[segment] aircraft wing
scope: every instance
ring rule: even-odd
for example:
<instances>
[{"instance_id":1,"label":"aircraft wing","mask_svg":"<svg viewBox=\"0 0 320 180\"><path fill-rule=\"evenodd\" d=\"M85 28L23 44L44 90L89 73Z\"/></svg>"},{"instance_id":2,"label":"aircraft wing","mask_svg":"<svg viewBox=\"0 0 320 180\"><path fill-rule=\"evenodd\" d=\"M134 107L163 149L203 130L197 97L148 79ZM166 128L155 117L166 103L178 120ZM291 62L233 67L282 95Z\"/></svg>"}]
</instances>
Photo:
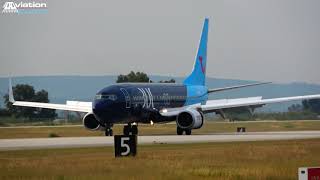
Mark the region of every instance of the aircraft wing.
<instances>
[{"instance_id":1,"label":"aircraft wing","mask_svg":"<svg viewBox=\"0 0 320 180\"><path fill-rule=\"evenodd\" d=\"M66 104L62 104L44 103L34 102L18 101L14 101L13 104L15 106L31 107L42 108L50 109L63 110L79 112L92 112L92 106L91 102L81 102L81 104L72 104L74 105ZM83 105L86 104L88 105Z\"/></svg>"},{"instance_id":2,"label":"aircraft wing","mask_svg":"<svg viewBox=\"0 0 320 180\"><path fill-rule=\"evenodd\" d=\"M315 95L296 96L290 97L275 98L267 99L262 99L262 97L252 97L246 98L232 99L210 100L204 105L198 104L190 106L187 106L179 108L168 108L160 110L160 114L164 116L175 116L189 108L194 108L199 110L205 113L208 112L213 112L226 109L242 107L258 107L262 106L266 104L284 102L297 100L316 99L320 99L320 94Z\"/></svg>"},{"instance_id":3,"label":"aircraft wing","mask_svg":"<svg viewBox=\"0 0 320 180\"><path fill-rule=\"evenodd\" d=\"M15 106L31 107L42 108L50 109L63 110L79 112L92 112L92 102L71 101L67 101L66 104L62 104L46 103L35 102L19 101L15 101L14 99L12 87L11 82L11 80L9 80L9 101Z\"/></svg>"},{"instance_id":4,"label":"aircraft wing","mask_svg":"<svg viewBox=\"0 0 320 180\"><path fill-rule=\"evenodd\" d=\"M254 86L262 85L266 84L270 84L272 82L264 82L262 83L255 83L242 85L234 86L219 88L212 89L208 89L208 93L210 93L222 91L235 89L247 87Z\"/></svg>"}]
</instances>

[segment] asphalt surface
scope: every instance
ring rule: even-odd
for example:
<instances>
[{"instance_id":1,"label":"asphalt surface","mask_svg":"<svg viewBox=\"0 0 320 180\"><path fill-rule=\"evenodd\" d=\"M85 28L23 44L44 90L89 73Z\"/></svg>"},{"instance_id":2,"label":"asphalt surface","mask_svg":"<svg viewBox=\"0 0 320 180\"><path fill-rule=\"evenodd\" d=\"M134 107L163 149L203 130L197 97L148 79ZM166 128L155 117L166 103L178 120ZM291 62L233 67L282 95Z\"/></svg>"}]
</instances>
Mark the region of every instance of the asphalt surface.
<instances>
[{"instance_id":1,"label":"asphalt surface","mask_svg":"<svg viewBox=\"0 0 320 180\"><path fill-rule=\"evenodd\" d=\"M306 139L316 138L320 138L320 131L292 131L288 132L261 132L239 133L220 133L204 135L192 135L188 136L184 135L183 136L173 135L149 136L138 136L138 144L177 144L190 143L213 142L225 142L248 141L256 141L279 140ZM57 138L36 138L14 139L0 139L0 151L11 150L34 149L57 148L85 147L94 147L109 146L113 146L114 142L114 137L61 137Z\"/></svg>"},{"instance_id":2,"label":"asphalt surface","mask_svg":"<svg viewBox=\"0 0 320 180\"><path fill-rule=\"evenodd\" d=\"M215 121L210 121L210 123L219 123L226 124L230 123L234 124L241 123L239 124L250 123L260 123L274 122L278 123L291 122L319 122L319 120L280 120L282 121L276 120L268 120L250 121L235 121L231 122L227 121L217 121L213 120ZM0 129L4 129L19 128L46 128L51 127L49 128L72 127L83 127L83 124L77 124L73 125L45 125L39 126L35 125L25 126L16 126L18 125L5 127L0 127ZM139 126L150 126L150 124L139 124ZM125 124L115 124L115 126L123 126L127 124ZM167 123L164 124L172 124L176 125L176 122L171 122Z\"/></svg>"}]
</instances>

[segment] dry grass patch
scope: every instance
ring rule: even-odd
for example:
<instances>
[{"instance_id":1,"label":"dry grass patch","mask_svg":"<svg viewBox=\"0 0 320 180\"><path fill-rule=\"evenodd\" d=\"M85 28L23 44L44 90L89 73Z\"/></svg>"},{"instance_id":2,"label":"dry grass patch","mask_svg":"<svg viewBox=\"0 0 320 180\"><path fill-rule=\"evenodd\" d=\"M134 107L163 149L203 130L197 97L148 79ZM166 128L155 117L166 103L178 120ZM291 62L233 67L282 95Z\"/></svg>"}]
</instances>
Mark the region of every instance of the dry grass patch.
<instances>
[{"instance_id":1,"label":"dry grass patch","mask_svg":"<svg viewBox=\"0 0 320 180\"><path fill-rule=\"evenodd\" d=\"M303 166L319 166L320 158L320 139L313 139L310 140L272 141L266 142L247 142L225 143L184 144L176 145L151 145L138 147L138 155L134 157L115 159L112 147L100 148L82 148L12 151L0 152L0 179L297 179L297 168Z\"/></svg>"}]
</instances>

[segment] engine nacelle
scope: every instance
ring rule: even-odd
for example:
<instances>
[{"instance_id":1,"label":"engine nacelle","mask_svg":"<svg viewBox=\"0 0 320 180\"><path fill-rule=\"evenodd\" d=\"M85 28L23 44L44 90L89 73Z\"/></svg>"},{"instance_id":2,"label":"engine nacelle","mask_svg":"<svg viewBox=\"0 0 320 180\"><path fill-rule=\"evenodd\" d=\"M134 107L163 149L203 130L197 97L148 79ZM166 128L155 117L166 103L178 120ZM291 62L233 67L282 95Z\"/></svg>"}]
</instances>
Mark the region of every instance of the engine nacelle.
<instances>
[{"instance_id":1,"label":"engine nacelle","mask_svg":"<svg viewBox=\"0 0 320 180\"><path fill-rule=\"evenodd\" d=\"M197 129L202 127L203 123L203 114L200 112L194 109L188 109L180 113L177 117L176 121L178 126L183 129Z\"/></svg>"},{"instance_id":2,"label":"engine nacelle","mask_svg":"<svg viewBox=\"0 0 320 180\"><path fill-rule=\"evenodd\" d=\"M88 113L84 116L83 121L83 123L84 127L90 130L96 131L99 130L105 130L105 129L96 118L93 113Z\"/></svg>"}]
</instances>

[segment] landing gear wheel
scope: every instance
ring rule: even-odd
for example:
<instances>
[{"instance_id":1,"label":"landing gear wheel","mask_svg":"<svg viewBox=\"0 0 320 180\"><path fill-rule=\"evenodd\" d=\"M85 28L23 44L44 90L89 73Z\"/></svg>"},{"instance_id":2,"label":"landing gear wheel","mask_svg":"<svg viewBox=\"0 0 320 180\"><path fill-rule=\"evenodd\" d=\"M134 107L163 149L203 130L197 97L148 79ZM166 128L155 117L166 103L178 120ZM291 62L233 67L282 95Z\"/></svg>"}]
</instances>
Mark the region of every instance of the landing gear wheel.
<instances>
[{"instance_id":1,"label":"landing gear wheel","mask_svg":"<svg viewBox=\"0 0 320 180\"><path fill-rule=\"evenodd\" d=\"M112 136L113 136L113 130L111 128L109 131L109 135Z\"/></svg>"},{"instance_id":2,"label":"landing gear wheel","mask_svg":"<svg viewBox=\"0 0 320 180\"><path fill-rule=\"evenodd\" d=\"M125 125L123 129L123 134L127 136L130 134L131 128L129 125Z\"/></svg>"},{"instance_id":3,"label":"landing gear wheel","mask_svg":"<svg viewBox=\"0 0 320 180\"><path fill-rule=\"evenodd\" d=\"M192 131L191 129L187 129L185 130L186 134L187 135L191 135Z\"/></svg>"},{"instance_id":4,"label":"landing gear wheel","mask_svg":"<svg viewBox=\"0 0 320 180\"><path fill-rule=\"evenodd\" d=\"M130 125L125 125L123 129L123 134L127 136L131 134L132 135L137 135L138 133L138 129L137 125L133 125L129 124Z\"/></svg>"},{"instance_id":5,"label":"landing gear wheel","mask_svg":"<svg viewBox=\"0 0 320 180\"><path fill-rule=\"evenodd\" d=\"M137 125L133 125L131 128L131 131L132 135L137 135L138 133L138 129Z\"/></svg>"},{"instance_id":6,"label":"landing gear wheel","mask_svg":"<svg viewBox=\"0 0 320 180\"><path fill-rule=\"evenodd\" d=\"M183 133L183 129L182 129L179 127L177 127L177 135L182 135Z\"/></svg>"},{"instance_id":7,"label":"landing gear wheel","mask_svg":"<svg viewBox=\"0 0 320 180\"><path fill-rule=\"evenodd\" d=\"M110 127L109 129L106 129L105 134L105 136L113 136L113 131Z\"/></svg>"}]
</instances>

